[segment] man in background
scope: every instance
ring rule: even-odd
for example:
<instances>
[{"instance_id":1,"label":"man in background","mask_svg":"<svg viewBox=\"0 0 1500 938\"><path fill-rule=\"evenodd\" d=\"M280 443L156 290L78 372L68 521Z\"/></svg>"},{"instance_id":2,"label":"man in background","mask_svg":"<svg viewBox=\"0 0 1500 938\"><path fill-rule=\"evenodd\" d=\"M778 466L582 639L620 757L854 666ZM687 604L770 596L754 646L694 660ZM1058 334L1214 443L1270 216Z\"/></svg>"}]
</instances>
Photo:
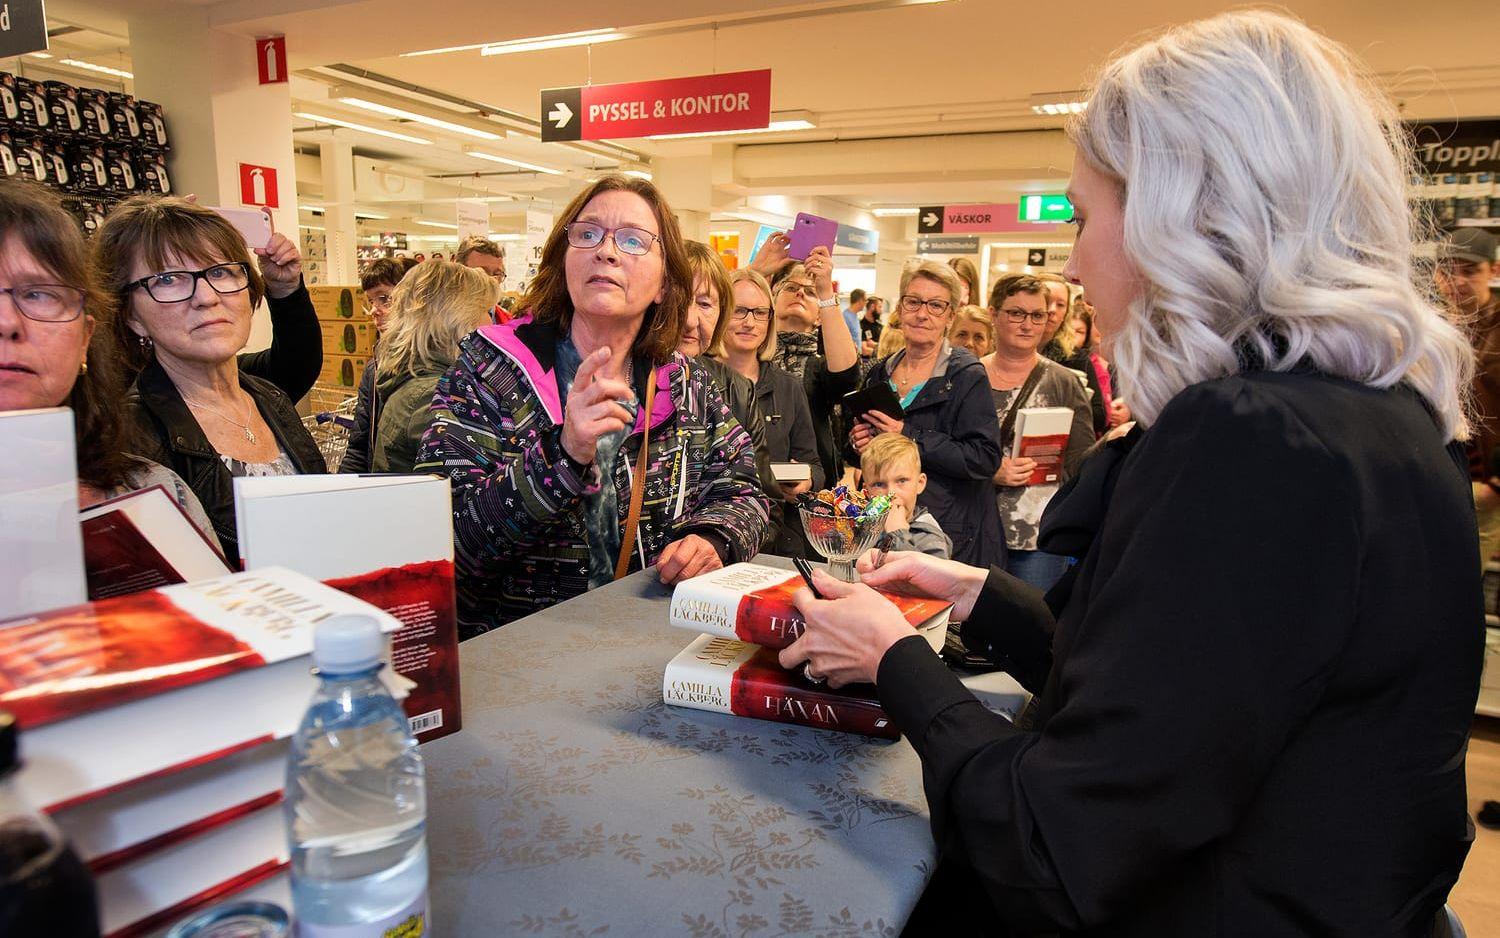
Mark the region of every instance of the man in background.
<instances>
[{"instance_id":1,"label":"man in background","mask_svg":"<svg viewBox=\"0 0 1500 938\"><path fill-rule=\"evenodd\" d=\"M860 320L866 305L866 291L856 288L849 293L850 305L843 312L843 317L856 347L859 348L861 343L861 333Z\"/></svg>"},{"instance_id":2,"label":"man in background","mask_svg":"<svg viewBox=\"0 0 1500 938\"><path fill-rule=\"evenodd\" d=\"M1479 228L1457 228L1438 245L1435 273L1436 286L1458 315L1460 323L1468 332L1476 354L1476 371L1473 390L1477 413L1469 448L1472 474L1478 481L1500 475L1500 468L1492 464L1492 452L1500 439L1500 307L1500 297L1491 289L1490 281L1494 273L1496 241L1492 235Z\"/></svg>"},{"instance_id":3,"label":"man in background","mask_svg":"<svg viewBox=\"0 0 1500 938\"><path fill-rule=\"evenodd\" d=\"M883 328L882 315L883 299L875 296L867 296L863 317L859 320L860 332L858 339L863 357L871 357L875 355Z\"/></svg>"},{"instance_id":4,"label":"man in background","mask_svg":"<svg viewBox=\"0 0 1500 938\"><path fill-rule=\"evenodd\" d=\"M462 265L481 270L497 281L503 284L506 275L504 249L486 237L472 235L465 238L459 245L454 254L454 261ZM513 317L501 302L496 305L492 311L492 320L497 324L509 321Z\"/></svg>"}]
</instances>

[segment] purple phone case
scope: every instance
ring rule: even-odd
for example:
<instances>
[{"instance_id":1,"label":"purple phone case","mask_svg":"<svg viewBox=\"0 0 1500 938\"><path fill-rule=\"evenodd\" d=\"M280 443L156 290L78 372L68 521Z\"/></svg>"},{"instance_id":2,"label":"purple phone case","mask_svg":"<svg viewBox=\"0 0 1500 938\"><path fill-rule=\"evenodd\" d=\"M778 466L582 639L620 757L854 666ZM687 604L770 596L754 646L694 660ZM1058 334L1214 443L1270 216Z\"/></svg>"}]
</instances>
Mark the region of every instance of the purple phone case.
<instances>
[{"instance_id":1,"label":"purple phone case","mask_svg":"<svg viewBox=\"0 0 1500 938\"><path fill-rule=\"evenodd\" d=\"M836 240L838 225L837 221L806 213L799 213L795 219L793 228L789 237L788 256L797 260L806 260L812 249L820 246L832 249Z\"/></svg>"}]
</instances>

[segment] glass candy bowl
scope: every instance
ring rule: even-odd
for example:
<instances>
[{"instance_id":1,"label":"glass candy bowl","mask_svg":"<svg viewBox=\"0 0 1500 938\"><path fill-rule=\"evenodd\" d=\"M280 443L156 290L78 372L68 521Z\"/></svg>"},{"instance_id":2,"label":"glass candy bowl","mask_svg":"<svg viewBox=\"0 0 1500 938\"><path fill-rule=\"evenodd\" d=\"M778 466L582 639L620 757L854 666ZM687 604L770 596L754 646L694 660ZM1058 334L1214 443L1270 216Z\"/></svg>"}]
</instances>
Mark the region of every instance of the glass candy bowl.
<instances>
[{"instance_id":1,"label":"glass candy bowl","mask_svg":"<svg viewBox=\"0 0 1500 938\"><path fill-rule=\"evenodd\" d=\"M853 517L818 515L799 505L801 520L809 542L828 562L829 572L837 578L846 582L857 582L858 578L854 568L854 561L872 546L884 529L886 514Z\"/></svg>"}]
</instances>

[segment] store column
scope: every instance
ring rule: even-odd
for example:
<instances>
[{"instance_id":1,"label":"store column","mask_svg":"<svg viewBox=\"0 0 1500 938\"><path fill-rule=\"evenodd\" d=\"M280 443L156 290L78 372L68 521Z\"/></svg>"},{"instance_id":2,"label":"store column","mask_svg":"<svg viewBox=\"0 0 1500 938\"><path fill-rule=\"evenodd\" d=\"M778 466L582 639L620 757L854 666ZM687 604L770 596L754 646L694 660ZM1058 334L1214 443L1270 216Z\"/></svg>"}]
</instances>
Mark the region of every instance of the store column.
<instances>
[{"instance_id":1,"label":"store column","mask_svg":"<svg viewBox=\"0 0 1500 938\"><path fill-rule=\"evenodd\" d=\"M135 94L164 106L172 145L169 169L175 195L196 194L200 204L239 207L267 201L277 230L297 239L297 216L289 82L259 84L255 40L210 28L208 7L175 5L134 15L129 20ZM248 184L242 199L242 163Z\"/></svg>"},{"instance_id":2,"label":"store column","mask_svg":"<svg viewBox=\"0 0 1500 938\"><path fill-rule=\"evenodd\" d=\"M173 5L132 15L128 20L136 96L163 105L172 145L168 171L175 195L196 194L199 204L230 207L263 207L271 213L275 229L295 241L299 240L289 82L259 84L255 40L210 28L208 6ZM269 315L258 309L248 349L264 348L270 341Z\"/></svg>"},{"instance_id":3,"label":"store column","mask_svg":"<svg viewBox=\"0 0 1500 938\"><path fill-rule=\"evenodd\" d=\"M708 241L709 216L712 210L712 164L709 155L654 159L652 163L653 181L678 217L683 237L704 242Z\"/></svg>"},{"instance_id":4,"label":"store column","mask_svg":"<svg viewBox=\"0 0 1500 938\"><path fill-rule=\"evenodd\" d=\"M356 220L354 216L354 174L352 144L336 139L323 141L320 148L324 212L323 217L327 248L327 270L326 283L344 285L358 283L356 248Z\"/></svg>"}]
</instances>

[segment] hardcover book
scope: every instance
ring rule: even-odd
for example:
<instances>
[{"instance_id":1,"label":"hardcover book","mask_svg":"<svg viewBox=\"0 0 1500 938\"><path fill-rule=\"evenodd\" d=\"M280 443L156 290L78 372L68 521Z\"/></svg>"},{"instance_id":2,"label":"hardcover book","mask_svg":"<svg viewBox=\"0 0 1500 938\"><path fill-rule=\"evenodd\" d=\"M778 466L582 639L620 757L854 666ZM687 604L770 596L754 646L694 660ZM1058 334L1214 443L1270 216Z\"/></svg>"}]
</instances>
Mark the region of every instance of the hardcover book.
<instances>
[{"instance_id":1,"label":"hardcover book","mask_svg":"<svg viewBox=\"0 0 1500 938\"><path fill-rule=\"evenodd\" d=\"M402 627L392 638L392 664L397 673L415 683L404 709L419 743L454 733L461 727L450 483L431 475L308 475L234 479L237 522L241 552L247 571L271 565L293 569L385 610L401 622Z\"/></svg>"},{"instance_id":2,"label":"hardcover book","mask_svg":"<svg viewBox=\"0 0 1500 938\"><path fill-rule=\"evenodd\" d=\"M1033 485L1061 483L1062 465L1073 421L1073 410L1065 407L1042 408L1023 408L1018 413L1015 428L1014 458L1033 458L1037 464L1026 484Z\"/></svg>"},{"instance_id":3,"label":"hardcover book","mask_svg":"<svg viewBox=\"0 0 1500 938\"><path fill-rule=\"evenodd\" d=\"M106 501L80 512L89 600L98 600L164 586L227 575L232 572L218 550L192 522L173 498L160 484Z\"/></svg>"},{"instance_id":4,"label":"hardcover book","mask_svg":"<svg viewBox=\"0 0 1500 938\"><path fill-rule=\"evenodd\" d=\"M259 742L288 736L295 728L315 689L309 661L314 624L330 616L349 613L371 615L390 634L400 622L369 604L289 570L270 568L121 596L0 623L0 707L13 712L24 731L23 766L17 781L24 798L53 811L105 794L131 782L201 764Z\"/></svg>"},{"instance_id":5,"label":"hardcover book","mask_svg":"<svg viewBox=\"0 0 1500 938\"><path fill-rule=\"evenodd\" d=\"M741 562L680 582L674 589L669 612L669 625L755 644L774 650L790 646L805 631L805 621L792 603L792 595L805 584L797 573L781 568ZM902 595L881 591L936 650L943 646L951 604L937 599Z\"/></svg>"},{"instance_id":6,"label":"hardcover book","mask_svg":"<svg viewBox=\"0 0 1500 938\"><path fill-rule=\"evenodd\" d=\"M753 718L863 734L884 739L899 739L900 732L881 707L872 684L850 685L838 689L806 680L800 669L788 671L780 666L775 650L731 639L703 633L667 664L663 679L663 699L668 704Z\"/></svg>"}]
</instances>

